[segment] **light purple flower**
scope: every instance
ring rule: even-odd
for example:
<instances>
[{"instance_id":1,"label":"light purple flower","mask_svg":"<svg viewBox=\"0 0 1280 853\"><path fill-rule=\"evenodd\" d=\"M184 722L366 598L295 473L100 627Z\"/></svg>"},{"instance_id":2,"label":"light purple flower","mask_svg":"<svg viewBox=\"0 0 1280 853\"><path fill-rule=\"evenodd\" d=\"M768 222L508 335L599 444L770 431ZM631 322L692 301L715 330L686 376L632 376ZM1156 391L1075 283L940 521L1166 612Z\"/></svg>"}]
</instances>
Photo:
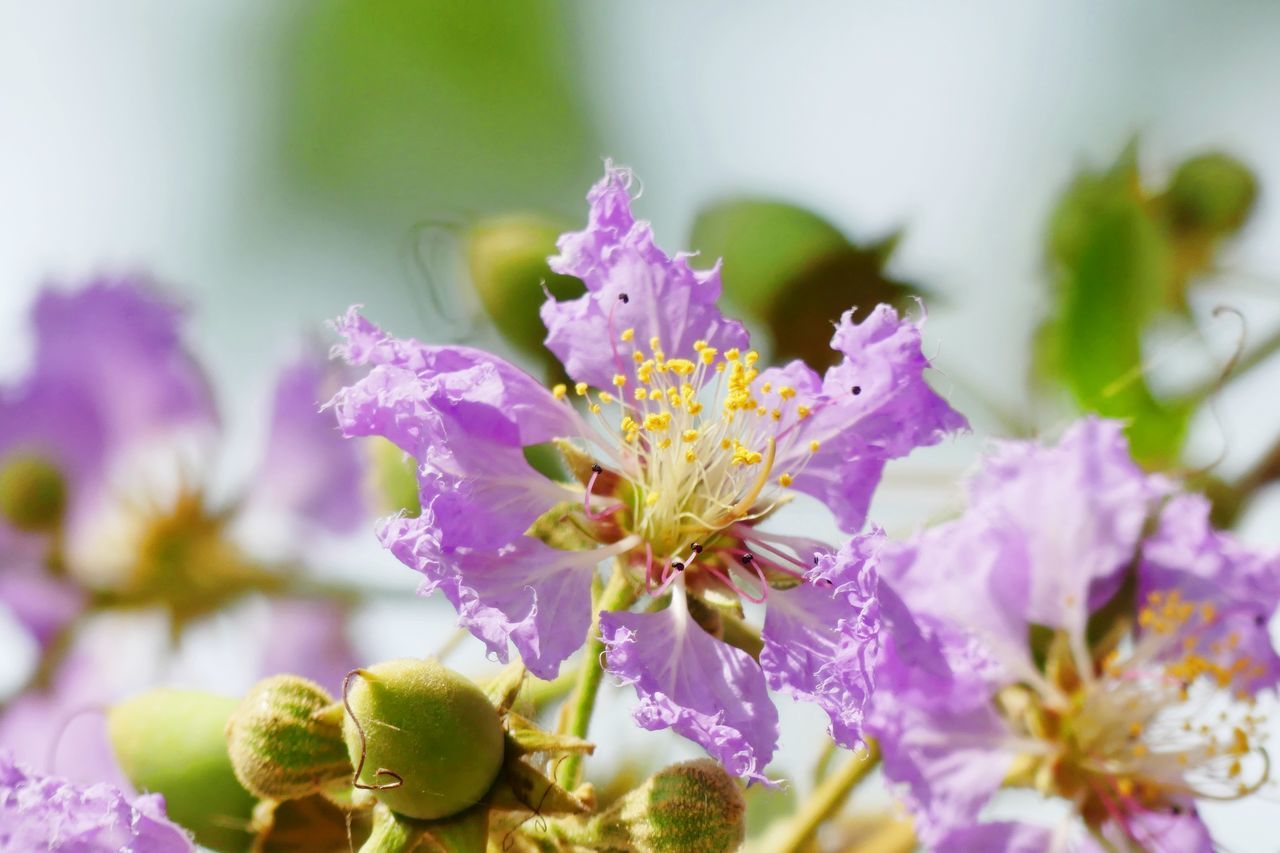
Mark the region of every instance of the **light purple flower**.
<instances>
[{"instance_id":1,"label":"light purple flower","mask_svg":"<svg viewBox=\"0 0 1280 853\"><path fill-rule=\"evenodd\" d=\"M189 835L166 818L163 799L158 795L139 796L131 801L118 789L106 784L80 787L59 778L34 774L17 764L6 754L0 752L0 851L16 853L42 849L66 851L133 851L137 853L170 853L195 850Z\"/></svg>"},{"instance_id":2,"label":"light purple flower","mask_svg":"<svg viewBox=\"0 0 1280 853\"><path fill-rule=\"evenodd\" d=\"M970 506L961 517L904 542L884 546L877 557L882 613L897 594L944 659L894 663L903 620L895 620L875 674L877 684L866 726L883 744L886 778L903 794L923 843L941 849L972 828L1001 786L1029 786L1072 802L1084 824L1122 848L1210 850L1207 833L1193 811L1194 797L1246 797L1267 777L1267 758L1258 745L1265 720L1247 704L1229 704L1275 683L1276 659L1265 625L1280 600L1276 557L1255 553L1209 525L1206 500L1176 493L1172 482L1145 474L1131 461L1119 424L1089 418L1073 426L1054 447L1024 442L1001 445L969 482Z\"/></svg>"},{"instance_id":3,"label":"light purple flower","mask_svg":"<svg viewBox=\"0 0 1280 853\"><path fill-rule=\"evenodd\" d=\"M542 310L550 347L576 383L548 388L498 357L465 347L433 346L390 337L353 310L335 324L345 340L335 352L370 371L331 400L339 424L348 436L384 436L413 457L419 466L421 517L390 519L379 528L383 544L455 603L461 622L503 660L512 643L537 675L550 678L583 641L591 622L589 589L600 562L615 557L637 591L674 601L661 615L611 616L602 623L611 643L609 669L638 690L642 725L674 727L750 778L760 778L777 739L772 707L760 702L767 685L825 708L842 743L854 745L871 682L862 669L875 652L875 596L812 586L807 574L826 546L766 530L760 524L796 490L818 497L847 531L860 529L884 464L963 427L965 422L928 387L918 325L880 305L860 325L843 316L831 342L843 360L821 376L800 362L764 371L742 325L719 313L719 268L697 272L686 255L669 256L655 245L650 227L631 212L631 173L611 166L591 192L588 227L562 236L550 269L582 279L586 294L564 303L549 297ZM760 661L734 649L675 603L688 597L770 599ZM554 439L569 443L572 483L552 482L526 462L525 450ZM712 725L705 717L731 696L749 696L755 714L726 709ZM668 679L693 671L703 675L670 695ZM683 656L658 672L656 664L671 655Z\"/></svg>"}]
</instances>

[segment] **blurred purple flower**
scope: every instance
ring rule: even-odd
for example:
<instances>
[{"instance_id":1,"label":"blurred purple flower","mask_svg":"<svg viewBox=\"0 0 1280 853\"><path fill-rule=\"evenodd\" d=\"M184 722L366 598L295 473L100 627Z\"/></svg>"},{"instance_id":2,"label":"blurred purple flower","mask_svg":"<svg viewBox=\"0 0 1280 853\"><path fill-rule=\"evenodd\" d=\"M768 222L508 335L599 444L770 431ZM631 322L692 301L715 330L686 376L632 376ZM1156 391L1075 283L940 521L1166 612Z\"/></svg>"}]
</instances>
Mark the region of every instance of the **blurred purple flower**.
<instances>
[{"instance_id":1,"label":"blurred purple flower","mask_svg":"<svg viewBox=\"0 0 1280 853\"><path fill-rule=\"evenodd\" d=\"M564 303L549 297L542 309L549 345L576 384L548 388L498 357L463 346L434 346L392 338L352 310L336 324L345 341L335 351L369 373L331 401L345 435L387 437L418 462L421 516L388 518L378 529L383 545L426 578L422 592L441 589L458 610L459 618L502 661L513 644L535 676L548 679L583 641L592 622L589 590L599 562L616 556L636 589L672 596L671 606L660 613L607 615L602 622L609 670L634 687L642 700L636 718L646 728L672 727L701 744L739 775L759 780L776 742L776 711L766 698L766 685L822 705L841 744L854 745L870 684L861 672L876 632L873 599L809 586L806 577L823 545L762 530L758 525L797 490L825 502L845 530L859 530L885 462L940 440L966 423L926 384L919 326L881 305L858 325L845 313L831 342L843 361L821 376L801 362L761 371L743 326L718 312L719 267L696 272L683 254L671 258L655 245L650 226L631 215L630 172L610 166L591 191L588 227L562 236L550 269L582 279L586 294ZM710 633L689 598L736 599L770 599L760 663ZM573 443L578 483L571 486L547 478L526 461L525 449L556 439ZM569 404L581 397L586 416Z\"/></svg>"},{"instance_id":2,"label":"blurred purple flower","mask_svg":"<svg viewBox=\"0 0 1280 853\"><path fill-rule=\"evenodd\" d=\"M894 651L903 639L897 628L876 671L877 686L866 725L883 746L885 772L915 816L916 829L925 846L948 850L960 833L994 834L1004 830L976 828L980 812L1002 786L1028 787L1069 801L1087 826L1119 848L1212 850L1192 802L1199 796L1227 799L1249 795L1267 778L1268 761L1259 744L1263 720L1245 700L1276 681L1277 661L1266 624L1280 600L1280 557L1259 555L1209 526L1205 500L1174 493L1172 482L1143 473L1130 458L1120 424L1090 418L1074 425L1054 447L1024 441L1000 446L970 482L970 508L958 519L881 549L876 565L881 578L908 606L933 658L902 660Z\"/></svg>"},{"instance_id":3,"label":"blurred purple flower","mask_svg":"<svg viewBox=\"0 0 1280 853\"><path fill-rule=\"evenodd\" d=\"M194 845L186 833L166 818L163 799L158 795L139 796L131 801L118 789L104 783L82 788L59 778L34 774L0 751L0 850L21 853L34 850L91 851L134 851L138 853L166 853L195 850Z\"/></svg>"}]
</instances>

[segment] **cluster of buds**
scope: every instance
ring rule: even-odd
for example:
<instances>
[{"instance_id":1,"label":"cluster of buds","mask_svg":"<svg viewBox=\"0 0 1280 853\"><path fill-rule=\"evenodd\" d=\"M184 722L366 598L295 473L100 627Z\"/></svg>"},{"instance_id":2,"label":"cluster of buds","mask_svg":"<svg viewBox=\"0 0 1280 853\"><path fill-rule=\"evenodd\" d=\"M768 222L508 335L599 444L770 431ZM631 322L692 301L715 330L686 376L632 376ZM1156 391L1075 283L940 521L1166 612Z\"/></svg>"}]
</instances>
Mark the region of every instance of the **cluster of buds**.
<instances>
[{"instance_id":1,"label":"cluster of buds","mask_svg":"<svg viewBox=\"0 0 1280 853\"><path fill-rule=\"evenodd\" d=\"M608 807L598 811L593 786L561 787L550 772L562 756L593 752L592 743L544 730L512 709L526 677L522 665L510 666L484 688L433 660L400 659L349 672L339 699L301 676L276 675L259 682L238 702L193 692L156 691L117 706L110 714L110 733L121 767L138 788L164 794L171 814L195 832L198 842L217 850L305 845L308 849L345 849L358 841L366 853L416 850L479 853L495 843L504 849L548 851L581 849L729 851L743 843L745 806L738 784L716 762L702 760L666 768Z\"/></svg>"}]
</instances>

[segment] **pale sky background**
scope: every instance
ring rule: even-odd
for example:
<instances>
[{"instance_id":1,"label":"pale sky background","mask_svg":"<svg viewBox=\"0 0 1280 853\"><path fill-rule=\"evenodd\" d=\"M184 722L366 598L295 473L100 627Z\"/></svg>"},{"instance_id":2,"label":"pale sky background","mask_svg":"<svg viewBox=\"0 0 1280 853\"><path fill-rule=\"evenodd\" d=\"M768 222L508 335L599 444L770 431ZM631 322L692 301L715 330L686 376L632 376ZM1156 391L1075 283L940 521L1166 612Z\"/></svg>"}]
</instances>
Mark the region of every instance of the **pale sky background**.
<instances>
[{"instance_id":1,"label":"pale sky background","mask_svg":"<svg viewBox=\"0 0 1280 853\"><path fill-rule=\"evenodd\" d=\"M636 169L646 188L639 206L668 250L678 249L698 206L729 192L774 193L813 205L856 236L869 238L906 226L893 270L944 293L948 305L931 312L927 336L946 392L951 374L1012 405L1021 398L1028 342L1044 293L1040 262L1044 223L1053 200L1080 163L1106 164L1136 132L1151 174L1204 147L1225 147L1256 169L1264 193L1253 222L1226 258L1234 273L1198 309L1225 302L1245 310L1251 339L1259 339L1280 320L1280 79L1280 12L1260 5L1172 2L782 3L582 3L577 25L589 69L582 85L602 122L600 152ZM285 5L238 0L4 3L0 14L0 376L17 375L28 350L25 309L43 281L73 282L95 271L149 270L186 293L195 306L193 345L212 368L231 429L230 482L250 463L275 365L323 320L357 301L393 330L406 311L431 328L411 292L421 284L405 266L402 247L408 228L354 228L330 211L260 206L259 189L272 101L258 81L273 65ZM975 436L894 465L872 516L902 533L953 505L956 478L996 426L958 392L954 399L974 420ZM1197 422L1192 447L1206 461L1225 447L1224 472L1242 471L1280 427L1279 363L1222 395L1218 416ZM372 657L429 652L451 634L452 615L443 601L368 610L356 626L360 644ZM1271 800L1205 809L1228 851L1272 850L1280 805ZM229 624L214 624L189 643L187 657L228 690L242 689L234 665L246 654L243 635ZM643 734L624 721L631 695L609 690L601 730L619 734L597 761L605 766L627 747L671 757L696 753L669 734ZM783 699L782 767L804 788L823 715ZM414 576L368 542L333 552L382 584L414 588ZM1280 544L1280 500L1272 496L1247 521L1243 534L1253 542ZM1176 341L1161 356L1169 373L1192 372L1205 356L1199 342ZM1223 323L1208 333L1218 359L1230 349L1235 327ZM478 643L469 641L454 665L479 665ZM823 532L822 523L798 510L796 523Z\"/></svg>"}]
</instances>

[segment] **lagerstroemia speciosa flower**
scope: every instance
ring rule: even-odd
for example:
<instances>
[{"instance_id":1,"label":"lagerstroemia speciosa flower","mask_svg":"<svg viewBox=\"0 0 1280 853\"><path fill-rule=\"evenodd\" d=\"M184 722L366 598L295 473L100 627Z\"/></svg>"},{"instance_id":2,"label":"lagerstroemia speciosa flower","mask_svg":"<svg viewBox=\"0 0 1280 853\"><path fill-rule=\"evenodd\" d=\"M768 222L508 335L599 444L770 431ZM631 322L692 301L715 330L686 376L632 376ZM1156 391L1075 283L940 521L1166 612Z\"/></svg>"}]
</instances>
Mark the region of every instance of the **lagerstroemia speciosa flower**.
<instances>
[{"instance_id":1,"label":"lagerstroemia speciosa flower","mask_svg":"<svg viewBox=\"0 0 1280 853\"><path fill-rule=\"evenodd\" d=\"M504 662L513 644L532 673L548 679L584 641L592 621L592 580L601 562L615 557L637 592L670 602L664 609L600 614L608 670L640 696L635 718L646 729L672 728L702 745L734 774L758 780L775 747L778 717L767 688L818 703L831 718L832 735L846 747L858 743L862 710L872 686L865 664L874 651L878 626L873 582L865 589L816 587L805 577L826 548L811 540L766 530L761 524L796 491L826 503L843 530L859 530L885 463L964 426L964 420L928 387L918 326L882 304L857 325L846 312L831 341L842 360L822 376L801 362L762 370L743 326L719 313L719 266L696 272L683 254L671 258L655 245L649 225L631 215L630 172L611 167L591 191L588 227L562 236L549 268L581 279L587 291L578 299L543 304L548 343L575 384L548 388L495 355L462 346L430 346L389 336L353 310L336 323L346 342L336 350L351 363L370 367L368 374L332 400L340 424L347 436L384 435L418 462L422 514L384 520L378 536L399 559L425 576L422 592L443 591L465 625ZM768 603L757 656L725 641L727 625L742 617L740 598ZM526 462L525 449L549 442L559 445L575 482L550 480Z\"/></svg>"},{"instance_id":2,"label":"lagerstroemia speciosa flower","mask_svg":"<svg viewBox=\"0 0 1280 853\"><path fill-rule=\"evenodd\" d=\"M1119 423L1090 419L1074 424L1055 447L1018 442L1001 445L968 484L969 507L962 516L903 543L878 542L873 567L912 611L916 631L896 633L876 667L877 686L866 728L881 740L886 777L901 790L923 843L935 849L967 849L980 835L1015 849L1212 850L1212 842L1194 807L1196 799L1233 799L1253 793L1269 777L1258 694L1275 687L1280 668L1267 625L1280 599L1280 557L1258 554L1210 526L1207 500L1179 492L1169 480L1145 474L1132 462ZM1002 787L1025 787L1066 802L1089 833L1082 841L1065 829L979 823L980 812Z\"/></svg>"},{"instance_id":3,"label":"lagerstroemia speciosa flower","mask_svg":"<svg viewBox=\"0 0 1280 853\"><path fill-rule=\"evenodd\" d=\"M131 801L118 789L106 784L81 787L62 779L35 774L0 752L0 851L15 853L37 850L92 851L127 850L136 853L171 853L194 850L194 846L185 832L166 818L163 799L158 795L139 796Z\"/></svg>"},{"instance_id":4,"label":"lagerstroemia speciosa flower","mask_svg":"<svg viewBox=\"0 0 1280 853\"><path fill-rule=\"evenodd\" d=\"M357 449L343 440L319 405L338 386L335 364L315 355L298 359L282 372L273 397L269 435L261 462L245 489L233 497L214 496L210 482L219 433L217 406L203 370L183 342L185 311L142 278L99 279L75 291L47 290L36 301L33 313L35 347L30 372L0 393L0 601L61 666L33 689L9 702L0 718L0 741L32 766L43 767L57 738L60 770L78 779L113 779L100 718L63 733L64 723L78 711L101 706L168 674L165 639L151 636L124 662L118 659L128 640L104 641L80 619L86 612L122 608L164 614L173 630L253 591L279 592L286 579L258 557L267 548L273 558L304 558L296 545L286 551L246 526L267 519L279 538L299 542L317 533L342 534L356 529L369 514L360 492L364 468ZM263 665L321 675L335 689L352 658L342 641L343 614L334 602L277 597L262 615L275 639L265 651ZM113 633L164 631L163 620L138 616L112 622Z\"/></svg>"}]
</instances>

